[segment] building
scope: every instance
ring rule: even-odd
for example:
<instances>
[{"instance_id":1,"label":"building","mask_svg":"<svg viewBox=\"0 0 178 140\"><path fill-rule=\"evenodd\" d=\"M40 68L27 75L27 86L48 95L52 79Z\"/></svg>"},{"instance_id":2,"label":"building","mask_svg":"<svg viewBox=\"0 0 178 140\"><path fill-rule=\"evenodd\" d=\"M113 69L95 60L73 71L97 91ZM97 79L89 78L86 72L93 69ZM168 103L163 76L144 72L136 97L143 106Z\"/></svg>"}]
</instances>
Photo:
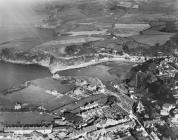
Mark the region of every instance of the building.
<instances>
[{"instance_id":1,"label":"building","mask_svg":"<svg viewBox=\"0 0 178 140\"><path fill-rule=\"evenodd\" d=\"M45 138L43 134L37 131L33 131L31 134L33 140L45 140Z\"/></svg>"},{"instance_id":2,"label":"building","mask_svg":"<svg viewBox=\"0 0 178 140\"><path fill-rule=\"evenodd\" d=\"M130 121L122 124L119 124L114 126L105 128L106 133L109 132L114 132L128 130L130 128L134 128L136 124L134 121ZM100 131L100 130L99 129L99 131Z\"/></svg>"},{"instance_id":3,"label":"building","mask_svg":"<svg viewBox=\"0 0 178 140\"><path fill-rule=\"evenodd\" d=\"M75 84L78 86L83 86L87 84L87 81L85 80L80 79L76 79Z\"/></svg>"},{"instance_id":4,"label":"building","mask_svg":"<svg viewBox=\"0 0 178 140\"><path fill-rule=\"evenodd\" d=\"M125 137L118 139L120 140L137 140L132 136L127 136Z\"/></svg>"},{"instance_id":5,"label":"building","mask_svg":"<svg viewBox=\"0 0 178 140\"><path fill-rule=\"evenodd\" d=\"M57 80L60 79L60 75L58 74L53 74L52 78Z\"/></svg>"},{"instance_id":6,"label":"building","mask_svg":"<svg viewBox=\"0 0 178 140\"><path fill-rule=\"evenodd\" d=\"M156 119L148 121L143 121L143 123L144 127L148 128L155 125L155 124L164 125L165 125L165 121L159 119Z\"/></svg>"},{"instance_id":7,"label":"building","mask_svg":"<svg viewBox=\"0 0 178 140\"><path fill-rule=\"evenodd\" d=\"M66 125L58 125L53 127L53 132L59 132L60 131L65 132L69 131L67 130L68 126Z\"/></svg>"},{"instance_id":8,"label":"building","mask_svg":"<svg viewBox=\"0 0 178 140\"><path fill-rule=\"evenodd\" d=\"M173 118L171 118L171 122L176 125L178 126L178 114L175 114Z\"/></svg>"},{"instance_id":9,"label":"building","mask_svg":"<svg viewBox=\"0 0 178 140\"><path fill-rule=\"evenodd\" d=\"M76 94L74 95L79 96L83 94L84 90L81 88L80 87L76 88L73 92L73 94Z\"/></svg>"},{"instance_id":10,"label":"building","mask_svg":"<svg viewBox=\"0 0 178 140\"><path fill-rule=\"evenodd\" d=\"M95 108L99 106L100 105L96 102L92 102L94 103L90 103L84 106L80 107L81 110L87 110Z\"/></svg>"},{"instance_id":11,"label":"building","mask_svg":"<svg viewBox=\"0 0 178 140\"><path fill-rule=\"evenodd\" d=\"M12 133L0 133L0 140L14 140L14 138L12 137L14 137Z\"/></svg>"},{"instance_id":12,"label":"building","mask_svg":"<svg viewBox=\"0 0 178 140\"><path fill-rule=\"evenodd\" d=\"M72 139L76 139L82 136L84 136L84 138L87 134L88 133L92 131L98 130L96 129L98 128L94 125L86 127L81 130L74 131L73 133L69 134L69 137Z\"/></svg>"},{"instance_id":13,"label":"building","mask_svg":"<svg viewBox=\"0 0 178 140\"><path fill-rule=\"evenodd\" d=\"M145 109L142 103L141 102L140 100L137 106L137 111L140 113L144 111Z\"/></svg>"},{"instance_id":14,"label":"building","mask_svg":"<svg viewBox=\"0 0 178 140\"><path fill-rule=\"evenodd\" d=\"M88 84L87 88L88 90L93 91L97 89L97 86L96 85Z\"/></svg>"},{"instance_id":15,"label":"building","mask_svg":"<svg viewBox=\"0 0 178 140\"><path fill-rule=\"evenodd\" d=\"M115 88L120 92L126 94L128 93L128 89L123 85L122 84L118 85L119 84L114 84L114 88Z\"/></svg>"},{"instance_id":16,"label":"building","mask_svg":"<svg viewBox=\"0 0 178 140\"><path fill-rule=\"evenodd\" d=\"M87 120L95 116L100 116L104 113L103 112L102 108L95 108L84 112L83 111L81 115L85 121L86 120Z\"/></svg>"},{"instance_id":17,"label":"building","mask_svg":"<svg viewBox=\"0 0 178 140\"><path fill-rule=\"evenodd\" d=\"M103 121L97 124L96 126L100 128L111 126L113 126L124 123L131 121L127 119L113 120L115 119L106 119L108 120L104 120L104 124Z\"/></svg>"},{"instance_id":18,"label":"building","mask_svg":"<svg viewBox=\"0 0 178 140\"><path fill-rule=\"evenodd\" d=\"M48 134L52 132L52 126L45 127L41 126L42 127L37 127L33 126L35 127L30 126L28 127L4 127L4 133L8 133L21 134L30 134L34 131L40 132L40 133L44 134Z\"/></svg>"},{"instance_id":19,"label":"building","mask_svg":"<svg viewBox=\"0 0 178 140\"><path fill-rule=\"evenodd\" d=\"M135 92L135 88L133 87L129 87L128 92L129 90L129 94L133 94Z\"/></svg>"},{"instance_id":20,"label":"building","mask_svg":"<svg viewBox=\"0 0 178 140\"><path fill-rule=\"evenodd\" d=\"M123 93L120 97L120 99L121 103L119 104L121 108L122 107L126 112L129 112L133 110L133 106L135 101L126 95L123 95Z\"/></svg>"},{"instance_id":21,"label":"building","mask_svg":"<svg viewBox=\"0 0 178 140\"><path fill-rule=\"evenodd\" d=\"M46 90L46 93L50 94L54 96L61 97L64 95L55 90Z\"/></svg>"},{"instance_id":22,"label":"building","mask_svg":"<svg viewBox=\"0 0 178 140\"><path fill-rule=\"evenodd\" d=\"M166 103L162 106L161 115L165 116L169 115L170 110L175 108L175 105L170 104Z\"/></svg>"},{"instance_id":23,"label":"building","mask_svg":"<svg viewBox=\"0 0 178 140\"><path fill-rule=\"evenodd\" d=\"M152 131L151 133L151 137L152 136L154 140L160 140L156 133Z\"/></svg>"},{"instance_id":24,"label":"building","mask_svg":"<svg viewBox=\"0 0 178 140\"><path fill-rule=\"evenodd\" d=\"M14 107L15 110L20 110L22 107L21 103L16 103Z\"/></svg>"},{"instance_id":25,"label":"building","mask_svg":"<svg viewBox=\"0 0 178 140\"><path fill-rule=\"evenodd\" d=\"M66 125L68 123L62 118L54 118L54 123L60 125Z\"/></svg>"}]
</instances>

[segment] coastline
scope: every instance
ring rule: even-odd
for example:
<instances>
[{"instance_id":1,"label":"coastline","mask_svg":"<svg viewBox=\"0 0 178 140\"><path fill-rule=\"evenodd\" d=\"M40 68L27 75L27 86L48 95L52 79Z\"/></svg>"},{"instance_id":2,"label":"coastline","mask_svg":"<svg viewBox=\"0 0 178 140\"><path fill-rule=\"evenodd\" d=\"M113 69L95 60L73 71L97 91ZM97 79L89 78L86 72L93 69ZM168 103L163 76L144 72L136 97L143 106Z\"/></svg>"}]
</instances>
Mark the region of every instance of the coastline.
<instances>
[{"instance_id":1,"label":"coastline","mask_svg":"<svg viewBox=\"0 0 178 140\"><path fill-rule=\"evenodd\" d=\"M136 57L135 56L131 57L129 57L129 59L124 56L114 56L111 58L112 57L104 58L97 60L94 59L88 62L83 62L79 64L69 65L68 66L64 64L60 63L62 62L57 62L53 64L49 64L49 62L43 61L38 61L40 62L35 61L33 62L18 60L13 60L2 58L0 61L2 61L14 64L29 65L37 65L48 68L50 70L51 74L53 74L59 71L63 71L65 70L81 68L86 67L93 65L94 65L106 62L114 62L114 61L130 63L141 63L145 61L143 59L137 60L133 59L135 60L129 60Z\"/></svg>"}]
</instances>

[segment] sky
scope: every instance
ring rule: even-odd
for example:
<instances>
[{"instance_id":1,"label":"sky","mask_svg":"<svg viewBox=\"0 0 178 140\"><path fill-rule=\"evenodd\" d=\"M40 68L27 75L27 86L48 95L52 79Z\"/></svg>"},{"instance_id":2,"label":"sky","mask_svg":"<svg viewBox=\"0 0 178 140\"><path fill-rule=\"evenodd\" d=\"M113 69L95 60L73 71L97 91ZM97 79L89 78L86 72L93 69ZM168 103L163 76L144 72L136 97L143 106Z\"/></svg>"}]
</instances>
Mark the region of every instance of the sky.
<instances>
[{"instance_id":1,"label":"sky","mask_svg":"<svg viewBox=\"0 0 178 140\"><path fill-rule=\"evenodd\" d=\"M39 21L42 20L43 17L42 17L36 13L35 9L34 11L34 6L40 2L43 2L47 0L0 0L0 43L12 40L17 39L24 37L32 37L37 36L37 33L35 28L35 24L38 24Z\"/></svg>"},{"instance_id":2,"label":"sky","mask_svg":"<svg viewBox=\"0 0 178 140\"><path fill-rule=\"evenodd\" d=\"M30 4L38 2L43 2L48 0L0 0L0 4L3 5L16 4Z\"/></svg>"}]
</instances>

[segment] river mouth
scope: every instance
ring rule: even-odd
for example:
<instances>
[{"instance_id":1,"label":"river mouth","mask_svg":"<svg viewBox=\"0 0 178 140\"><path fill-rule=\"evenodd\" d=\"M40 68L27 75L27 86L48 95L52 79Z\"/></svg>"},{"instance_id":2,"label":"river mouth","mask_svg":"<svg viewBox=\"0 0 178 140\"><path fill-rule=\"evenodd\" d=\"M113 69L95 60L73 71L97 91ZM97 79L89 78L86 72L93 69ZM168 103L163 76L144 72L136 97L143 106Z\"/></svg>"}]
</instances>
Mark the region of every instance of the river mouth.
<instances>
[{"instance_id":1,"label":"river mouth","mask_svg":"<svg viewBox=\"0 0 178 140\"><path fill-rule=\"evenodd\" d=\"M18 86L23 83L27 81L28 81L32 80L46 77L51 76L51 74L48 68L43 67L38 65L32 64L28 65L20 64L14 64L2 61L0 61L0 94L1 94L3 90L16 86Z\"/></svg>"}]
</instances>

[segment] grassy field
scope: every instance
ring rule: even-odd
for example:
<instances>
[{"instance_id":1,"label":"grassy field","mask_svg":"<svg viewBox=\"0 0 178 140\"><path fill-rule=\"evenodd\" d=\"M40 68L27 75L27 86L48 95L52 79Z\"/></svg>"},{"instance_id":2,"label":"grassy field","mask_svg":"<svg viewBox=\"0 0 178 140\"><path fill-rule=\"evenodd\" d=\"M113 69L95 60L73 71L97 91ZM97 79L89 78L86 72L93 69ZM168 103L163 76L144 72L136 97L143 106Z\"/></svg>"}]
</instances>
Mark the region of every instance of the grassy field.
<instances>
[{"instance_id":1,"label":"grassy field","mask_svg":"<svg viewBox=\"0 0 178 140\"><path fill-rule=\"evenodd\" d=\"M122 64L115 62L106 64L106 65L112 68L109 70L109 72L111 75L115 75L119 80L121 80L125 79L126 74L128 73L134 64L135 63L128 63Z\"/></svg>"},{"instance_id":2,"label":"grassy field","mask_svg":"<svg viewBox=\"0 0 178 140\"><path fill-rule=\"evenodd\" d=\"M75 87L73 84L64 84L60 83L63 81L53 79L50 77L46 77L48 78L39 79L31 81L33 85L39 86L38 87L43 89L46 90L56 90L60 92L62 94L63 94L69 91Z\"/></svg>"},{"instance_id":3,"label":"grassy field","mask_svg":"<svg viewBox=\"0 0 178 140\"><path fill-rule=\"evenodd\" d=\"M114 80L123 76L128 72L126 71L129 71L133 64L127 64L121 63L107 62L109 63L105 63L91 66L84 68L68 70L59 72L60 75L64 75L64 76L68 75L73 76L87 76L96 77L100 79L105 82L110 80L110 81Z\"/></svg>"},{"instance_id":4,"label":"grassy field","mask_svg":"<svg viewBox=\"0 0 178 140\"><path fill-rule=\"evenodd\" d=\"M66 102L70 102L75 100L65 95L64 96L58 97L55 96L46 92L46 90L53 90L51 89L57 90L61 93L63 93L63 94L72 88L72 86L64 86L60 85L60 82L57 87L57 84L54 84L53 85L54 81L40 80L32 83L36 85L32 85L27 88L17 92L11 93L13 94L8 94L5 96L0 96L0 99L8 101L10 103L1 103L3 107L9 107L13 108L16 102L25 103L34 105L41 106L45 107L46 109L50 109L56 106L59 106L65 104ZM56 83L58 82L57 80ZM40 85L37 85L38 84Z\"/></svg>"},{"instance_id":5,"label":"grassy field","mask_svg":"<svg viewBox=\"0 0 178 140\"><path fill-rule=\"evenodd\" d=\"M37 38L22 38L24 39L19 39L5 42L0 44L0 48L10 48L14 47L21 50L28 50L36 46L37 45L41 44L41 41Z\"/></svg>"},{"instance_id":6,"label":"grassy field","mask_svg":"<svg viewBox=\"0 0 178 140\"><path fill-rule=\"evenodd\" d=\"M132 38L138 42L152 46L153 46L158 43L161 45L165 44L167 40L168 41L170 38L171 37L175 35L172 33L166 33L168 34L162 33L164 34L154 34L140 35L133 36Z\"/></svg>"},{"instance_id":7,"label":"grassy field","mask_svg":"<svg viewBox=\"0 0 178 140\"><path fill-rule=\"evenodd\" d=\"M105 81L109 79L114 79L115 77L113 75L109 74L108 70L110 69L109 67L99 64L100 65L90 66L89 66L85 68L73 69L59 72L60 75L68 76L66 75L73 76L85 76L98 77L100 79Z\"/></svg>"}]
</instances>

